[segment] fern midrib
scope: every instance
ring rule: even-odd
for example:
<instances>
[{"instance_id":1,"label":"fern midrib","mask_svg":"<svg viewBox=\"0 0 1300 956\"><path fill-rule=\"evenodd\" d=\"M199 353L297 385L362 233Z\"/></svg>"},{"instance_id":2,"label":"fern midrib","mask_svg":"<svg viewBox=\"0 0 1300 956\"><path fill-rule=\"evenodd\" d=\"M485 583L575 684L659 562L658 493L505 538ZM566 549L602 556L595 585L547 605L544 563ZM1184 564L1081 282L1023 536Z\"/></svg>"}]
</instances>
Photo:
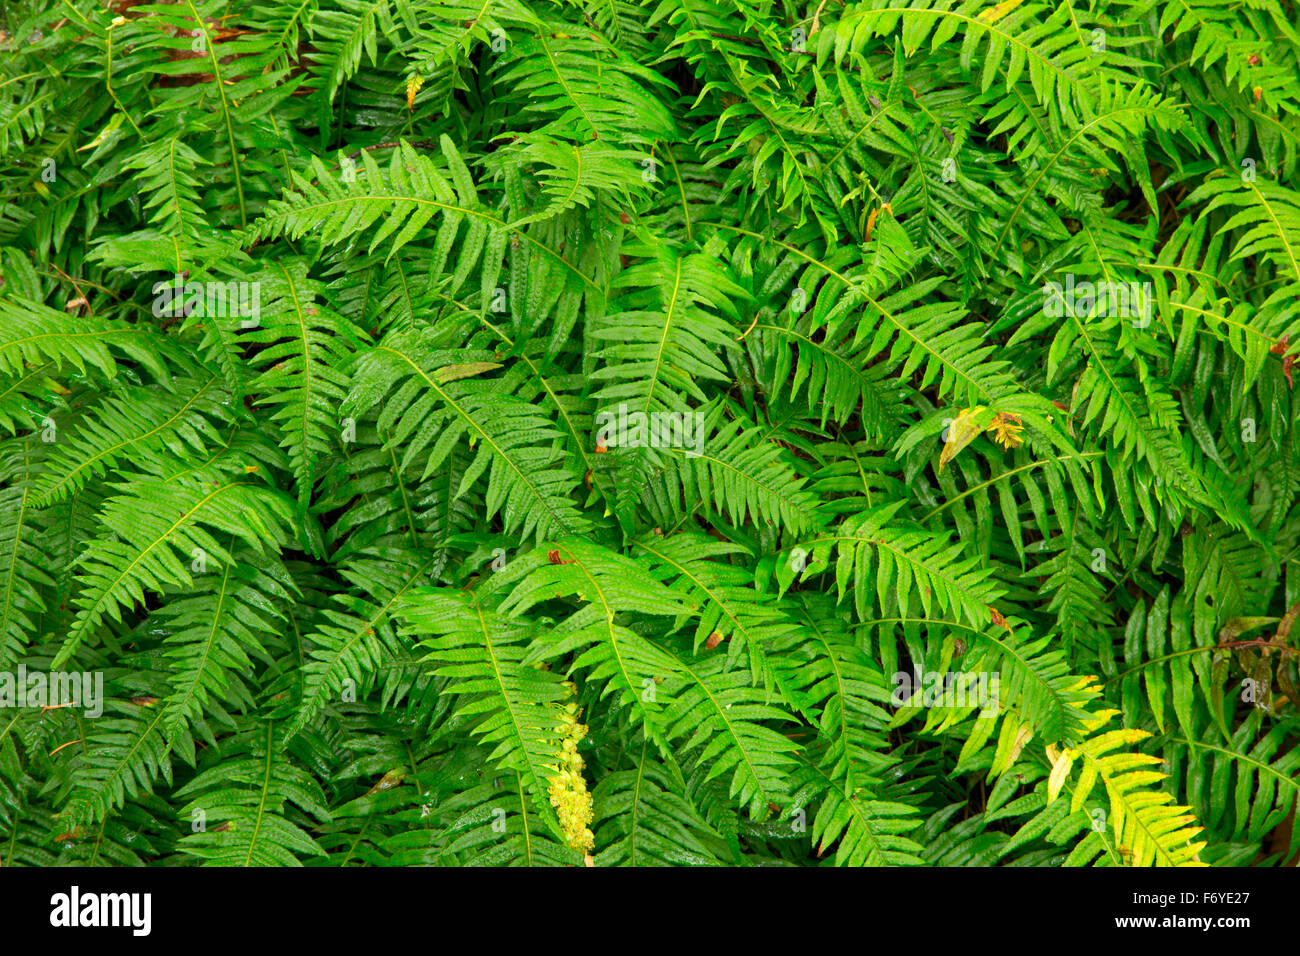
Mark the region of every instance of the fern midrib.
<instances>
[{"instance_id":1,"label":"fern midrib","mask_svg":"<svg viewBox=\"0 0 1300 956\"><path fill-rule=\"evenodd\" d=\"M853 791L854 775L851 742L848 730L849 710L847 705L848 695L839 657L834 651L820 624L805 608L804 619L816 641L825 649L825 659L829 664L834 680L834 696L838 699L839 718L836 722L840 744L843 749L845 770L844 793L847 798ZM828 705L823 703L823 719Z\"/></svg>"},{"instance_id":2,"label":"fern midrib","mask_svg":"<svg viewBox=\"0 0 1300 956\"><path fill-rule=\"evenodd\" d=\"M1018 466L998 474L946 500L934 508L921 518L922 524L952 505L1005 479L1040 466L1053 465L1071 460L1095 458L1104 455L1102 451L1095 451L1061 456L1045 459L1036 459L1022 466Z\"/></svg>"},{"instance_id":3,"label":"fern midrib","mask_svg":"<svg viewBox=\"0 0 1300 956\"><path fill-rule=\"evenodd\" d=\"M416 532L416 525L412 509L408 490L403 480L400 466L397 460L395 450L390 442L385 441L385 446L387 450L395 483L400 494L403 510L406 517L408 532L413 546L418 548L419 544Z\"/></svg>"},{"instance_id":4,"label":"fern midrib","mask_svg":"<svg viewBox=\"0 0 1300 956\"><path fill-rule=\"evenodd\" d=\"M234 133L229 103L225 89L225 81L215 49L215 43L206 22L195 7L194 0L185 0L191 15L203 32L206 47L212 67L215 86L218 92L231 154L232 170L239 208L241 227L246 227L247 223L246 207L239 158L239 152Z\"/></svg>"},{"instance_id":5,"label":"fern midrib","mask_svg":"<svg viewBox=\"0 0 1300 956\"><path fill-rule=\"evenodd\" d=\"M1296 253L1282 224L1274 210L1273 205L1255 182L1251 181L1246 184L1255 195L1259 204L1264 208L1290 264L1290 270L1295 279L1300 283L1300 265L1297 261Z\"/></svg>"},{"instance_id":6,"label":"fern midrib","mask_svg":"<svg viewBox=\"0 0 1300 956\"><path fill-rule=\"evenodd\" d=\"M235 563L233 559L234 535L228 548L232 555L231 560L225 562L221 582L217 590L217 601L212 613L212 620L199 660L193 670L193 675L172 708L178 716L169 736L174 736L182 727L187 714L190 701L195 698L198 688L202 686L202 680L209 661L213 647L216 642L226 603L230 596L230 587L231 573Z\"/></svg>"},{"instance_id":7,"label":"fern midrib","mask_svg":"<svg viewBox=\"0 0 1300 956\"><path fill-rule=\"evenodd\" d=\"M1170 440L1170 448L1176 448L1169 435L1135 405L1119 379L1112 373L1109 362L1085 327L1074 314L1069 310L1072 321L1086 345L1101 379L1106 384L1108 397L1107 406L1116 401L1127 417L1138 452L1154 469L1160 468L1171 485L1184 483L1188 480L1184 470L1185 463L1180 455L1173 463L1160 454L1161 444L1158 438L1162 436ZM1177 474L1179 482L1173 480Z\"/></svg>"},{"instance_id":8,"label":"fern midrib","mask_svg":"<svg viewBox=\"0 0 1300 956\"><path fill-rule=\"evenodd\" d=\"M11 385L0 392L0 405L12 394L17 393L21 395L21 388L32 381L45 376L48 371L57 369L57 363L47 362L37 366L32 366L25 374L15 377Z\"/></svg>"},{"instance_id":9,"label":"fern midrib","mask_svg":"<svg viewBox=\"0 0 1300 956\"><path fill-rule=\"evenodd\" d=\"M665 316L662 334L655 357L654 365L645 399L643 411L647 414L651 411L654 393L659 381L670 330L671 330L681 289L682 277L682 261L680 257L674 257L675 270L671 292L666 301Z\"/></svg>"},{"instance_id":10,"label":"fern midrib","mask_svg":"<svg viewBox=\"0 0 1300 956\"><path fill-rule=\"evenodd\" d=\"M288 219L307 212L321 212L335 206L369 201L386 202L394 204L405 203L429 205L441 210L480 219L495 227L506 230L553 258L594 291L603 292L602 288L563 256L515 225L477 209L423 197L395 194L369 193L332 198L301 204L295 204L287 214L282 214Z\"/></svg>"},{"instance_id":11,"label":"fern midrib","mask_svg":"<svg viewBox=\"0 0 1300 956\"><path fill-rule=\"evenodd\" d=\"M1280 785L1284 785L1300 797L1300 780L1285 776L1267 763L1256 759L1244 753L1240 753L1203 741L1191 741L1182 737L1170 736L1168 740L1186 745L1194 752L1196 748L1203 748L1221 754L1239 762L1250 765L1259 773L1265 773L1276 778ZM1192 649L1195 651L1215 649L1210 647Z\"/></svg>"},{"instance_id":12,"label":"fern midrib","mask_svg":"<svg viewBox=\"0 0 1300 956\"><path fill-rule=\"evenodd\" d=\"M872 382L864 373L863 369L850 362L848 358L829 346L824 342L816 342L810 337L795 330L759 322L755 329L771 331L800 341L833 359L844 368L861 383L864 388Z\"/></svg>"},{"instance_id":13,"label":"fern midrib","mask_svg":"<svg viewBox=\"0 0 1300 956\"><path fill-rule=\"evenodd\" d=\"M1115 800L1124 804L1126 814L1142 831L1145 841L1153 847L1153 856L1165 866L1173 867L1177 864L1172 854L1164 845L1138 810L1128 798L1132 790L1121 790L1120 786L1126 773L1110 776L1103 768L1101 759L1085 753L1082 757L1096 766L1098 776L1104 783L1108 796ZM1184 834L1187 828L1185 824L1174 829L1165 831L1165 836ZM1150 810L1168 807L1172 809L1173 805L1169 803L1148 805L1145 809ZM1117 847L1124 847L1118 833L1116 839ZM1128 848L1131 853L1134 848Z\"/></svg>"},{"instance_id":14,"label":"fern midrib","mask_svg":"<svg viewBox=\"0 0 1300 956\"><path fill-rule=\"evenodd\" d=\"M1095 117L1075 131L1037 171L1035 176L1026 185L1022 194L993 243L990 254L995 255L1001 251L1002 246L1025 203L1035 192L1038 185L1047 174L1057 163L1073 143L1104 120L1125 114L1141 114L1158 115L1158 109L1145 105L1139 106L1124 106L1112 109Z\"/></svg>"},{"instance_id":15,"label":"fern midrib","mask_svg":"<svg viewBox=\"0 0 1300 956\"><path fill-rule=\"evenodd\" d=\"M758 648L759 644L756 638L733 611L730 602L711 587L689 567L645 541L638 540L637 546L651 554L679 572L701 591L732 623L734 630L743 635L747 645Z\"/></svg>"},{"instance_id":16,"label":"fern midrib","mask_svg":"<svg viewBox=\"0 0 1300 956\"><path fill-rule=\"evenodd\" d=\"M298 336L300 340L303 366L301 378L301 419L299 424L301 439L297 472L303 486L299 496L308 495L312 470L310 460L310 414L312 407L313 362L311 353L310 334L294 277L283 263L276 264L285 277L297 325Z\"/></svg>"},{"instance_id":17,"label":"fern midrib","mask_svg":"<svg viewBox=\"0 0 1300 956\"><path fill-rule=\"evenodd\" d=\"M741 761L743 762L755 788L764 796L768 795L767 789L753 762L748 748L727 716L725 710L704 681L690 664L671 651L667 651L691 677L711 706L712 710L725 726L727 734L735 744Z\"/></svg>"},{"instance_id":18,"label":"fern midrib","mask_svg":"<svg viewBox=\"0 0 1300 956\"><path fill-rule=\"evenodd\" d=\"M1034 729L1046 736L1054 738L1059 736L1064 729L1066 703L1048 679L1041 674L1032 661L1021 654L1019 648L1010 645L998 638L995 633L981 632L983 637L991 643L997 646L1002 654L1018 663L1040 688L1041 694L1038 699L1050 701L1051 714L1045 720L1037 721ZM1028 712L1034 699L1034 695L1022 693L1021 697L1026 700L1026 705L1023 709Z\"/></svg>"},{"instance_id":19,"label":"fern midrib","mask_svg":"<svg viewBox=\"0 0 1300 956\"><path fill-rule=\"evenodd\" d=\"M553 509L549 500L512 458L481 425L428 375L416 362L404 353L389 346L380 344L377 349L399 357L439 395L441 399L478 433L487 446L489 445L499 460L504 461L518 477L519 481L528 487L532 493L533 497L550 516L554 524L568 532L574 531L559 513Z\"/></svg>"},{"instance_id":20,"label":"fern midrib","mask_svg":"<svg viewBox=\"0 0 1300 956\"><path fill-rule=\"evenodd\" d=\"M590 129L594 140L600 140L599 130L588 114L585 107L572 90L547 42L545 28L536 34L539 44L542 48L553 73L560 84L566 99L576 108L582 116L583 120Z\"/></svg>"},{"instance_id":21,"label":"fern midrib","mask_svg":"<svg viewBox=\"0 0 1300 956\"><path fill-rule=\"evenodd\" d=\"M175 531L186 523L192 523L200 510L218 496L235 487L246 487L246 483L233 481L207 494L190 508L161 535L156 538L145 548L140 550L126 568L117 575L109 585L103 588L99 597L92 606L83 608L70 630L67 640L51 664L51 670L58 670L75 651L83 636L82 632L92 626L92 619L121 583L127 579L141 561L170 538Z\"/></svg>"},{"instance_id":22,"label":"fern midrib","mask_svg":"<svg viewBox=\"0 0 1300 956\"><path fill-rule=\"evenodd\" d=\"M136 734L131 745L119 760L115 762L107 776L100 781L98 785L88 788L91 795L89 802L91 818L95 816L95 805L102 802L104 794L112 792L112 783L125 776L135 755L154 732L169 709L164 703L151 705L150 709L155 709L154 717L140 734ZM164 747L169 751L171 747L164 742Z\"/></svg>"},{"instance_id":23,"label":"fern midrib","mask_svg":"<svg viewBox=\"0 0 1300 956\"><path fill-rule=\"evenodd\" d=\"M71 471L64 475L41 496L46 503L52 503L59 498L63 488L73 483L76 476L99 461L111 458L118 450L142 443L154 435L164 431L187 414L219 379L218 375L213 375L173 414L163 422L142 434L116 443L105 448L80 462Z\"/></svg>"},{"instance_id":24,"label":"fern midrib","mask_svg":"<svg viewBox=\"0 0 1300 956\"><path fill-rule=\"evenodd\" d=\"M260 794L255 823L249 840L247 852L242 866L246 868L250 866L254 850L258 840L269 796L274 753L273 742L273 722L267 721L267 737L265 745L266 753L266 769Z\"/></svg>"},{"instance_id":25,"label":"fern midrib","mask_svg":"<svg viewBox=\"0 0 1300 956\"><path fill-rule=\"evenodd\" d=\"M533 756L528 745L528 741L517 713L514 698L510 691L492 640L490 627L478 602L473 601L473 611L479 622L479 628L500 698L504 702L514 733L515 741L522 755L530 778L529 789L535 792L541 792L543 775L533 763ZM522 784L520 788L521 802L524 798ZM521 772L516 767L516 776Z\"/></svg>"},{"instance_id":26,"label":"fern midrib","mask_svg":"<svg viewBox=\"0 0 1300 956\"><path fill-rule=\"evenodd\" d=\"M305 716L316 711L320 705L320 699L327 691L325 677L329 668L339 661L360 642L362 638L382 620L390 614L393 606L410 588L432 564L436 558L430 556L406 581L394 594L367 619L358 619L364 622L356 627L347 641L330 655L330 663L311 692L311 699L303 702L299 719L295 720L292 730L300 729L306 722Z\"/></svg>"},{"instance_id":27,"label":"fern midrib","mask_svg":"<svg viewBox=\"0 0 1300 956\"><path fill-rule=\"evenodd\" d=\"M953 376L966 384L970 394L978 395L991 402L996 397L968 373L960 368L904 324L891 311L884 308L877 299L847 276L813 256L775 237L762 235L753 231L724 223L710 223L715 227L749 236L760 241L772 243L803 259L839 281L854 294L860 296L869 303L901 334L913 342L913 348L922 350L927 353Z\"/></svg>"},{"instance_id":28,"label":"fern midrib","mask_svg":"<svg viewBox=\"0 0 1300 956\"><path fill-rule=\"evenodd\" d=\"M604 611L603 617L608 635L608 644L614 655L625 684L635 697L634 680L620 648L614 622L615 612L608 599L604 589L594 575L587 569L586 562L567 548L560 547L563 553L570 556L577 568L581 571L597 594ZM651 723L649 708L641 707L639 709L648 727Z\"/></svg>"},{"instance_id":29,"label":"fern midrib","mask_svg":"<svg viewBox=\"0 0 1300 956\"><path fill-rule=\"evenodd\" d=\"M872 848L867 861L868 865L887 865L886 849L882 845L880 837L870 825L875 820L862 806L854 794L838 794L839 784L825 773L819 766L802 754L796 754L796 758L825 783L827 791L835 791L838 799L842 799L858 822L859 832L865 835ZM843 833L838 839L843 843ZM823 842L822 851L827 847Z\"/></svg>"},{"instance_id":30,"label":"fern midrib","mask_svg":"<svg viewBox=\"0 0 1300 956\"><path fill-rule=\"evenodd\" d=\"M0 640L7 634L15 605L14 586L16 579L17 565L22 547L22 537L31 491L30 479L23 484L22 501L12 532L14 544L10 550L4 598L0 605ZM24 454L23 459L25 476L30 458L30 454ZM0 734L0 740L5 735Z\"/></svg>"},{"instance_id":31,"label":"fern midrib","mask_svg":"<svg viewBox=\"0 0 1300 956\"><path fill-rule=\"evenodd\" d=\"M630 866L636 867L640 812L640 797L645 770L645 760L648 740L644 735L641 757L637 764L637 772L631 811L632 817L629 829L630 833L630 844L629 862Z\"/></svg>"},{"instance_id":32,"label":"fern midrib","mask_svg":"<svg viewBox=\"0 0 1300 956\"><path fill-rule=\"evenodd\" d=\"M578 431L571 417L547 378L541 374L539 366L523 352L514 357L525 364L530 370L549 398L572 441L572 446L581 459L585 469L593 473L593 484L596 484L594 463L587 451L583 437ZM512 350L515 345L515 340L509 336L505 332L482 316L478 316L479 320L507 343Z\"/></svg>"},{"instance_id":33,"label":"fern midrib","mask_svg":"<svg viewBox=\"0 0 1300 956\"><path fill-rule=\"evenodd\" d=\"M947 567L936 570L932 563L918 559L901 550L882 538L857 534L824 534L811 539L803 539L796 546L810 553L818 544L827 543L841 544L850 543L854 546L870 545L882 548L890 553L896 561L902 561L914 568L921 568L927 577L943 582L954 592L961 596L972 605L990 605L979 594L946 574ZM957 609L970 616L973 623L979 623L978 619L970 615L966 607L962 606ZM977 578L976 584L984 583L984 578ZM913 571L913 580L919 582L917 576ZM992 599L996 599L998 595L991 594Z\"/></svg>"},{"instance_id":34,"label":"fern midrib","mask_svg":"<svg viewBox=\"0 0 1300 956\"><path fill-rule=\"evenodd\" d=\"M743 483L761 489L773 498L782 502L794 513L801 515L813 526L819 524L816 513L808 510L806 504L786 494L784 490L773 486L765 482L762 475L753 475L740 469L732 463L704 453L698 455L688 454L688 449L671 446L660 450L676 457L705 462L719 469L732 473Z\"/></svg>"}]
</instances>

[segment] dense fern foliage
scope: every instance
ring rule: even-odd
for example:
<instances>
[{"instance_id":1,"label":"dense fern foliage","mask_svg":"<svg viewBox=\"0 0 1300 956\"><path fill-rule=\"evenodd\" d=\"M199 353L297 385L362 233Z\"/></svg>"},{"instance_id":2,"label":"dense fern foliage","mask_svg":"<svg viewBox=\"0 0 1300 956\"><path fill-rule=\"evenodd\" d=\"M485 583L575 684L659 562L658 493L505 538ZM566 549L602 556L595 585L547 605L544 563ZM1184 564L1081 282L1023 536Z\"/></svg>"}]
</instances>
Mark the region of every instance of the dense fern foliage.
<instances>
[{"instance_id":1,"label":"dense fern foliage","mask_svg":"<svg viewBox=\"0 0 1300 956\"><path fill-rule=\"evenodd\" d=\"M1300 345L1300 9L1293 0L652 0L5 0L0 38L0 676L0 861L2 865L1283 865L1300 847L1293 821L1300 780L1300 458L1292 361ZM19 673L47 688L84 678L80 698L14 694Z\"/></svg>"}]
</instances>

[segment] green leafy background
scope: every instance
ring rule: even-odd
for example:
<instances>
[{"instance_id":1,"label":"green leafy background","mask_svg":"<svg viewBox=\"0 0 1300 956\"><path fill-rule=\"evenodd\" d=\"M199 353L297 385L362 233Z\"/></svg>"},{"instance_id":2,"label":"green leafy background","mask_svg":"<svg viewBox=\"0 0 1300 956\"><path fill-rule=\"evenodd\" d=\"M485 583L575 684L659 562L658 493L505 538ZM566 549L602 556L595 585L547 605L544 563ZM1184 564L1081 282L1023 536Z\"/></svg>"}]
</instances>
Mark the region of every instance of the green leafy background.
<instances>
[{"instance_id":1,"label":"green leafy background","mask_svg":"<svg viewBox=\"0 0 1300 956\"><path fill-rule=\"evenodd\" d=\"M0 865L1279 865L1296 858L1299 508L1292 349L1300 346L1300 10L1292 0L824 0L814 3L689 0L187 0L163 3L15 0L0 17L0 667L100 673L105 711L0 707ZM702 450L608 442L596 416L618 410L700 416ZM891 699L897 672L999 675L996 709ZM1047 302L1043 287L1066 279L1149 288L1150 321ZM256 289L256 322L219 308L159 315L155 296L178 276L207 288ZM567 752L582 757L574 807L590 806L589 841L556 813L553 782Z\"/></svg>"}]
</instances>

